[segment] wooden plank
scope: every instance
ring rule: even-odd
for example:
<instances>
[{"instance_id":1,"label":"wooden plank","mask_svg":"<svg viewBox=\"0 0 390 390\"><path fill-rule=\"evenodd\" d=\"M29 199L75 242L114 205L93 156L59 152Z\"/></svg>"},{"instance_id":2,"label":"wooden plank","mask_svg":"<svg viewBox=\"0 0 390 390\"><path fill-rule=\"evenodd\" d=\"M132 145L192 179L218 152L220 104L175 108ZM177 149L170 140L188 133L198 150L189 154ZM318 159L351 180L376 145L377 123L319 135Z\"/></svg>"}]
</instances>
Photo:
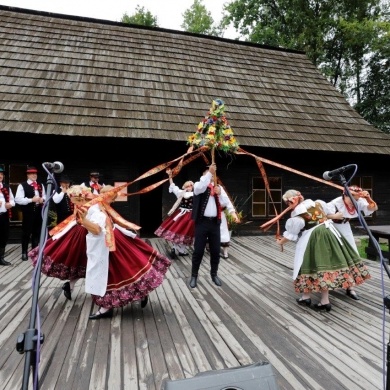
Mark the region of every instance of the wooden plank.
<instances>
[{"instance_id":1,"label":"wooden plank","mask_svg":"<svg viewBox=\"0 0 390 390\"><path fill-rule=\"evenodd\" d=\"M122 319L123 324L121 337L123 346L122 350L123 372L123 385L124 390L131 390L138 389L138 378L137 361L135 341L134 325L133 316L133 312L132 305L128 305L123 308Z\"/></svg>"},{"instance_id":2,"label":"wooden plank","mask_svg":"<svg viewBox=\"0 0 390 390\"><path fill-rule=\"evenodd\" d=\"M177 380L190 378L200 372L240 366L264 360L271 364L280 390L356 389L372 390L381 388L383 381L383 328L389 329L389 322L383 311L382 292L385 281L380 263L367 260L372 279L357 287L361 300L355 301L348 297L342 289L329 293L333 308L330 313L316 312L307 307L296 305L292 277L293 246L280 253L272 236L250 237L234 237L229 259L221 260L222 287L215 286L210 279L208 254L204 258L198 288L190 289L187 284L191 266L190 258L177 260L168 271L164 283L150 294L150 303L142 310L138 302L116 310L112 319L88 320L89 313L96 310L89 295L84 293L84 279L77 282L71 301L66 300L61 289L62 281L42 276L39 298L41 328L45 335L39 367L40 389L57 388L68 390L76 388L142 390L159 390L164 379ZM0 298L0 348L0 378L4 389L11 390L21 387L25 356L15 352L16 337L28 329L32 295L31 284L32 266L19 259L19 245L9 246L18 258L14 266L0 268L0 272L8 283L0 279L4 292ZM158 248L165 245L160 239L151 239L151 244ZM319 294L313 294L313 302L319 300ZM32 376L29 381L32 388Z\"/></svg>"}]
</instances>

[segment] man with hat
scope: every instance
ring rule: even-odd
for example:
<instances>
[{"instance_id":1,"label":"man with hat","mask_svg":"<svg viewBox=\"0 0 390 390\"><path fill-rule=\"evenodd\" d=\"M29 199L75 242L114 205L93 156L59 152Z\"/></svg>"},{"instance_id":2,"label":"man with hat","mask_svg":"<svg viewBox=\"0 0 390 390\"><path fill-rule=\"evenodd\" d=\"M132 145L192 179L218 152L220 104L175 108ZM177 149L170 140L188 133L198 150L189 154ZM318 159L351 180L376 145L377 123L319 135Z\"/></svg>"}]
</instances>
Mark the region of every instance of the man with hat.
<instances>
[{"instance_id":1,"label":"man with hat","mask_svg":"<svg viewBox=\"0 0 390 390\"><path fill-rule=\"evenodd\" d=\"M101 185L99 182L100 178L100 174L98 171L94 170L90 172L90 175L89 180L88 180L81 184L87 187L91 188L92 193L96 195L98 195L100 192L101 188L105 186L106 185L102 183Z\"/></svg>"},{"instance_id":2,"label":"man with hat","mask_svg":"<svg viewBox=\"0 0 390 390\"><path fill-rule=\"evenodd\" d=\"M14 197L11 189L8 185L4 183L4 178L5 172L4 168L0 166L0 265L4 266L12 264L4 259L5 253L5 249L8 242L9 237L10 221L12 214L12 209L15 205Z\"/></svg>"},{"instance_id":3,"label":"man with hat","mask_svg":"<svg viewBox=\"0 0 390 390\"><path fill-rule=\"evenodd\" d=\"M69 197L67 191L71 185L71 181L68 176L62 175L59 179L59 186L57 190L53 195L52 199L55 204L55 208L57 216L56 222L58 224L64 220L69 216L73 214L74 206Z\"/></svg>"},{"instance_id":4,"label":"man with hat","mask_svg":"<svg viewBox=\"0 0 390 390\"><path fill-rule=\"evenodd\" d=\"M26 172L27 176L27 180L18 185L15 197L15 202L20 205L22 213L22 260L25 261L29 258L27 255L29 242L31 237L32 249L39 245L40 234L42 225L42 207L46 197L45 189L42 183L36 180L38 172L36 168L32 166L28 166Z\"/></svg>"}]
</instances>

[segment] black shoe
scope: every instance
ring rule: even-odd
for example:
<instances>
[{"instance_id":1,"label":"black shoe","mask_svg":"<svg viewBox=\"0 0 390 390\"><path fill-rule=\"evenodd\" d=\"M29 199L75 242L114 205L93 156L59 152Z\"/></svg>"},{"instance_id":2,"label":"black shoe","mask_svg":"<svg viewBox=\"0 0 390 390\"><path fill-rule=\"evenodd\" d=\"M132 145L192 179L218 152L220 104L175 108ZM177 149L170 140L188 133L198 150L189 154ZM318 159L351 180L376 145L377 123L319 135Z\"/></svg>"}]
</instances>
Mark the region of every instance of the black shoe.
<instances>
[{"instance_id":1,"label":"black shoe","mask_svg":"<svg viewBox=\"0 0 390 390\"><path fill-rule=\"evenodd\" d=\"M356 300L360 300L360 298L354 290L347 289L346 292L347 296L348 296L353 299Z\"/></svg>"},{"instance_id":2,"label":"black shoe","mask_svg":"<svg viewBox=\"0 0 390 390\"><path fill-rule=\"evenodd\" d=\"M186 256L190 254L187 252L179 252L179 256Z\"/></svg>"},{"instance_id":3,"label":"black shoe","mask_svg":"<svg viewBox=\"0 0 390 390\"><path fill-rule=\"evenodd\" d=\"M22 261L27 261L28 259L27 253L22 253L22 259L21 257Z\"/></svg>"},{"instance_id":4,"label":"black shoe","mask_svg":"<svg viewBox=\"0 0 390 390\"><path fill-rule=\"evenodd\" d=\"M222 282L217 275L211 275L211 278L214 283L218 286L222 286Z\"/></svg>"},{"instance_id":5,"label":"black shoe","mask_svg":"<svg viewBox=\"0 0 390 390\"><path fill-rule=\"evenodd\" d=\"M62 287L62 288L64 292L64 296L69 300L73 299L71 297L71 293L70 284L69 282L65 282Z\"/></svg>"},{"instance_id":6,"label":"black shoe","mask_svg":"<svg viewBox=\"0 0 390 390\"><path fill-rule=\"evenodd\" d=\"M95 314L90 315L89 318L89 319L94 320L104 318L112 318L113 314L113 309L109 309L109 310L103 313L100 312L100 308L99 311Z\"/></svg>"},{"instance_id":7,"label":"black shoe","mask_svg":"<svg viewBox=\"0 0 390 390\"><path fill-rule=\"evenodd\" d=\"M3 259L0 259L0 265L5 266L11 265L11 263Z\"/></svg>"},{"instance_id":8,"label":"black shoe","mask_svg":"<svg viewBox=\"0 0 390 390\"><path fill-rule=\"evenodd\" d=\"M190 281L189 286L192 288L196 288L197 286L197 276L192 276Z\"/></svg>"},{"instance_id":9,"label":"black shoe","mask_svg":"<svg viewBox=\"0 0 390 390\"><path fill-rule=\"evenodd\" d=\"M330 303L326 304L324 304L318 303L313 305L313 309L317 311L326 310L328 312L332 311L331 310L331 305Z\"/></svg>"},{"instance_id":10,"label":"black shoe","mask_svg":"<svg viewBox=\"0 0 390 390\"><path fill-rule=\"evenodd\" d=\"M296 300L299 305L303 305L310 306L311 304L311 300L310 298L306 299L301 298L297 298Z\"/></svg>"},{"instance_id":11,"label":"black shoe","mask_svg":"<svg viewBox=\"0 0 390 390\"><path fill-rule=\"evenodd\" d=\"M148 301L148 296L144 297L141 301L141 308L143 308L147 305Z\"/></svg>"},{"instance_id":12,"label":"black shoe","mask_svg":"<svg viewBox=\"0 0 390 390\"><path fill-rule=\"evenodd\" d=\"M176 258L176 252L174 248L172 248L170 252L171 259L172 258Z\"/></svg>"}]
</instances>

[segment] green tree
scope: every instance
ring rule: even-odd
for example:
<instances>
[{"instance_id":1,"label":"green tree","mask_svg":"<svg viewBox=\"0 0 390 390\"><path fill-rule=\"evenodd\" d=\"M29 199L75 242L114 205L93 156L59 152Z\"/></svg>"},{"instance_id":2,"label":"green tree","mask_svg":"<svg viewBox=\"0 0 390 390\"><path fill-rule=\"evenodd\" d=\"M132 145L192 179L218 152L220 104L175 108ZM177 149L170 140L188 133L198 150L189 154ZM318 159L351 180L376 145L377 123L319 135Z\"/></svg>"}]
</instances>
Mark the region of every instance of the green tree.
<instances>
[{"instance_id":1,"label":"green tree","mask_svg":"<svg viewBox=\"0 0 390 390\"><path fill-rule=\"evenodd\" d=\"M388 6L380 0L277 0L235 0L224 7L225 13L223 20L223 26L232 24L244 39L252 42L304 51L321 73L350 101L359 105L365 98L362 94L367 92L362 83L367 70L367 58L376 58L378 39L388 31L390 24L389 19Z\"/></svg>"},{"instance_id":2,"label":"green tree","mask_svg":"<svg viewBox=\"0 0 390 390\"><path fill-rule=\"evenodd\" d=\"M136 7L136 11L133 15L129 16L128 16L126 12L122 17L121 21L122 23L133 24L141 25L151 27L158 27L157 21L157 17L153 16L150 11L146 10L145 9L144 7L140 7L138 4Z\"/></svg>"},{"instance_id":3,"label":"green tree","mask_svg":"<svg viewBox=\"0 0 390 390\"><path fill-rule=\"evenodd\" d=\"M184 30L188 32L209 35L217 36L221 36L222 32L220 28L214 26L214 20L211 15L211 14L202 3L202 0L195 0L191 7L184 12L182 16L183 16L184 20L181 26Z\"/></svg>"},{"instance_id":4,"label":"green tree","mask_svg":"<svg viewBox=\"0 0 390 390\"><path fill-rule=\"evenodd\" d=\"M362 98L359 103L356 104L355 109L369 122L386 133L390 134L390 40L387 36L387 41L381 52L375 53L369 61L367 75L365 81L361 83L362 93Z\"/></svg>"}]
</instances>

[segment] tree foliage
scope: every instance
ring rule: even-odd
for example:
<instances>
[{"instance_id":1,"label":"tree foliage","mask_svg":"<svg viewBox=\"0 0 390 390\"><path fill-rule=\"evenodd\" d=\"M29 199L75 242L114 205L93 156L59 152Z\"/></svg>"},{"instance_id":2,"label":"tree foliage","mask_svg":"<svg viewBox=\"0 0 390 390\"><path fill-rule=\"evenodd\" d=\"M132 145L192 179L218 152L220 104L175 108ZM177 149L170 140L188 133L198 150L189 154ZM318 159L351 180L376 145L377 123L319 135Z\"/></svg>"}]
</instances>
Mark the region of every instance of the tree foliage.
<instances>
[{"instance_id":1,"label":"tree foliage","mask_svg":"<svg viewBox=\"0 0 390 390\"><path fill-rule=\"evenodd\" d=\"M185 31L193 33L203 34L207 35L220 36L222 33L219 27L214 27L214 20L211 15L211 14L202 3L202 0L195 0L191 7L184 12L183 17L184 20L181 26Z\"/></svg>"},{"instance_id":2,"label":"tree foliage","mask_svg":"<svg viewBox=\"0 0 390 390\"><path fill-rule=\"evenodd\" d=\"M133 24L141 25L151 27L158 27L157 21L157 17L153 16L150 11L147 10L143 7L138 6L137 4L136 11L133 15L129 16L128 16L126 12L122 17L121 21L122 23Z\"/></svg>"},{"instance_id":3,"label":"tree foliage","mask_svg":"<svg viewBox=\"0 0 390 390\"><path fill-rule=\"evenodd\" d=\"M368 63L367 75L361 86L362 88L362 98L358 104L356 104L355 109L369 122L386 133L390 134L390 37L386 36L386 41L381 51L375 53L370 59Z\"/></svg>"},{"instance_id":4,"label":"tree foliage","mask_svg":"<svg viewBox=\"0 0 390 390\"><path fill-rule=\"evenodd\" d=\"M385 65L379 65L376 61L383 57L385 43L389 41L389 34L390 22L388 8L388 4L379 0L235 0L224 6L225 14L223 20L223 27L233 23L234 28L240 33L242 38L252 42L304 51L321 73L353 104L360 109L363 116L369 121L367 106L369 105L368 96L375 96L375 92L371 90L371 84L366 81L367 71L369 77L375 77L377 84L384 84L386 80ZM386 115L375 117L379 120L385 119ZM390 110L388 105L380 110ZM378 122L372 123L381 128Z\"/></svg>"}]
</instances>

